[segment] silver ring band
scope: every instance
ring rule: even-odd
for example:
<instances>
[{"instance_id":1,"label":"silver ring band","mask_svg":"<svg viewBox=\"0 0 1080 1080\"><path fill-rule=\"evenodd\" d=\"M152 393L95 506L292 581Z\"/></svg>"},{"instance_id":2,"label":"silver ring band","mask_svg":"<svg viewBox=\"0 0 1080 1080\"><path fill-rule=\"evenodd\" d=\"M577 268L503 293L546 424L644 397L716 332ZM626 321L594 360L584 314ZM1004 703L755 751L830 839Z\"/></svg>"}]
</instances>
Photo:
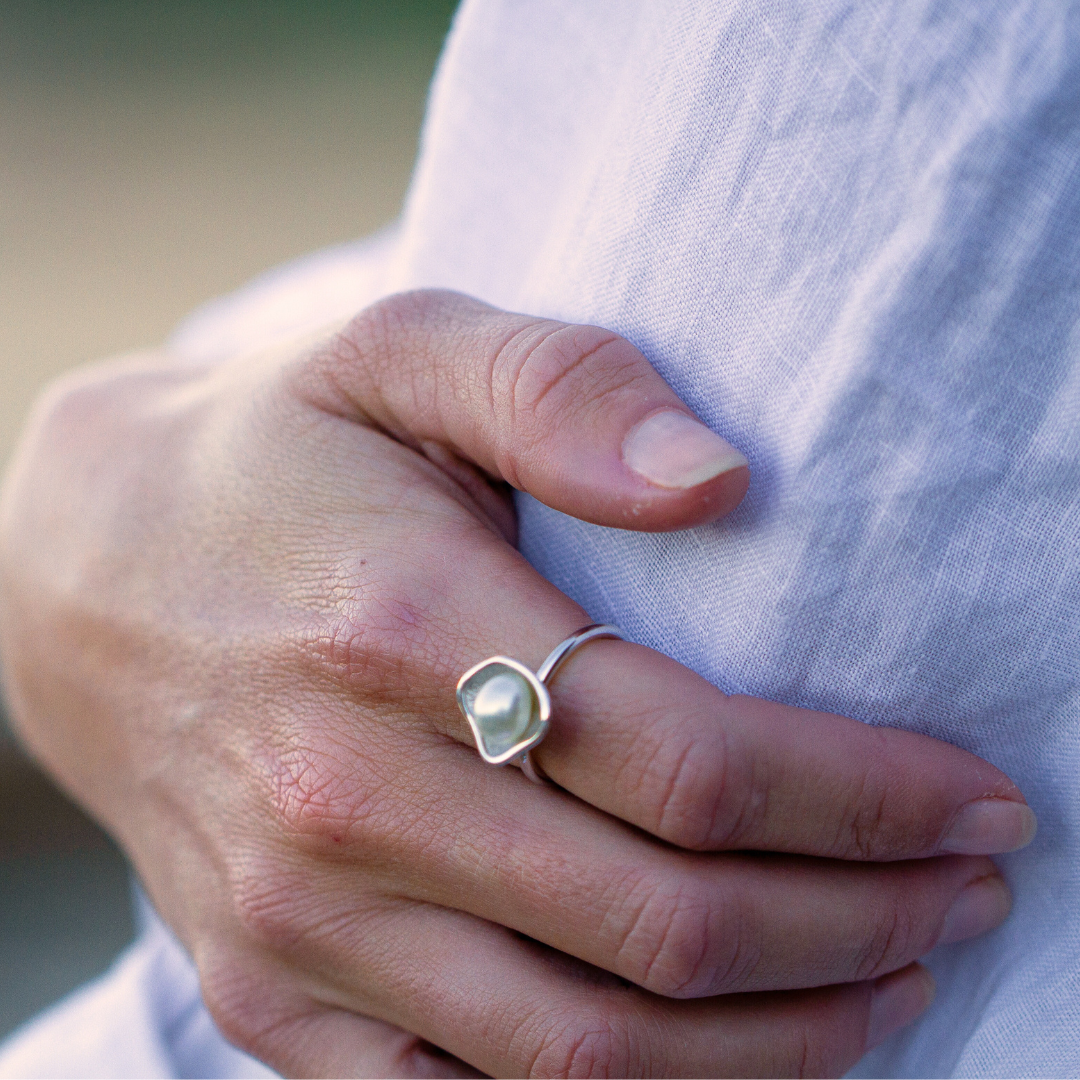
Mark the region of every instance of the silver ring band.
<instances>
[{"instance_id":1,"label":"silver ring band","mask_svg":"<svg viewBox=\"0 0 1080 1080\"><path fill-rule=\"evenodd\" d=\"M544 775L532 758L531 752L545 737L550 725L551 703L547 685L560 667L576 650L589 642L602 638L626 639L624 633L616 626L609 624L593 624L582 628L555 647L535 673L519 662L505 656L493 656L466 671L457 684L457 701L469 725L481 757L491 765L516 764L534 782L543 783Z\"/></svg>"}]
</instances>

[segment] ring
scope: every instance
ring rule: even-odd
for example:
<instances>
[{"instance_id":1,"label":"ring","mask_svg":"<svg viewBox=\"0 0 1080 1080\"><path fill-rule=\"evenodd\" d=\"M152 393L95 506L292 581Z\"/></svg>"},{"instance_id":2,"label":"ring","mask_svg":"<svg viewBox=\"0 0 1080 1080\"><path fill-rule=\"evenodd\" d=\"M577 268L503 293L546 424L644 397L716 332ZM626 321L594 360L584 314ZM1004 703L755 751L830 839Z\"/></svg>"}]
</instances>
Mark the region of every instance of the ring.
<instances>
[{"instance_id":1,"label":"ring","mask_svg":"<svg viewBox=\"0 0 1080 1080\"><path fill-rule=\"evenodd\" d=\"M581 629L556 646L535 673L516 660L503 656L493 656L472 667L461 676L456 691L458 704L469 724L481 757L491 765L516 764L534 782L543 783L543 773L532 759L531 752L545 737L550 726L551 702L547 685L563 662L577 649L591 641L602 638L626 639L619 627L608 624L592 624Z\"/></svg>"}]
</instances>

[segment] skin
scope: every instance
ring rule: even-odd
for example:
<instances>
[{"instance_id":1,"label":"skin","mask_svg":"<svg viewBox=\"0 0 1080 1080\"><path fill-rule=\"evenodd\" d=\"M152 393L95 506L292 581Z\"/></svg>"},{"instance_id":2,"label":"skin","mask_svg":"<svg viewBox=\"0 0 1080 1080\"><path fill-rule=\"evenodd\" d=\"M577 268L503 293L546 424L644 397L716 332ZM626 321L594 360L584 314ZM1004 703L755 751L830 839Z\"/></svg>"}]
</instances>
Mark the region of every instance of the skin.
<instances>
[{"instance_id":1,"label":"skin","mask_svg":"<svg viewBox=\"0 0 1080 1080\"><path fill-rule=\"evenodd\" d=\"M687 490L656 487L626 467L620 453L628 432L657 409L687 410L636 349L610 332L510 315L449 292L390 297L314 347L294 343L202 370L156 352L89 369L55 386L41 403L7 482L0 511L0 640L13 719L33 753L122 843L159 909L192 953L210 1013L233 1042L288 1075L836 1075L930 1003L932 980L915 961L939 942L983 933L1007 916L1009 895L987 854L1020 846L1034 827L1017 788L988 763L933 739L743 697L729 697L674 661L633 643L600 640L575 654L553 682L553 730L535 756L553 782L543 786L480 762L453 694L461 671L497 652L536 667L554 644L592 619L515 551L511 484L568 514L610 526L667 531L718 518L745 493L749 472L737 467ZM945 853L964 806L994 804L996 818Z\"/></svg>"}]
</instances>

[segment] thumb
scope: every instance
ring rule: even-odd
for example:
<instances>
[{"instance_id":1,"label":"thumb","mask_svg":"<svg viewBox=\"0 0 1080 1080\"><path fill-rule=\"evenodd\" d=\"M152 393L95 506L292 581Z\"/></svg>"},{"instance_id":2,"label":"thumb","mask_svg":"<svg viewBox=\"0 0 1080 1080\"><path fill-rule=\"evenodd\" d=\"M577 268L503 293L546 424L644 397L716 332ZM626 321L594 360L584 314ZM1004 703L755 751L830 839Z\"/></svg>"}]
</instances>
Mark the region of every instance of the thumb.
<instances>
[{"instance_id":1,"label":"thumb","mask_svg":"<svg viewBox=\"0 0 1080 1080\"><path fill-rule=\"evenodd\" d=\"M750 482L747 460L739 451L699 422L637 349L612 331L503 312L466 296L448 291L427 290L391 296L360 313L315 362L321 384L332 389L336 408L417 448L434 442L559 511L598 524L647 531L680 529L712 520L736 507Z\"/></svg>"}]
</instances>

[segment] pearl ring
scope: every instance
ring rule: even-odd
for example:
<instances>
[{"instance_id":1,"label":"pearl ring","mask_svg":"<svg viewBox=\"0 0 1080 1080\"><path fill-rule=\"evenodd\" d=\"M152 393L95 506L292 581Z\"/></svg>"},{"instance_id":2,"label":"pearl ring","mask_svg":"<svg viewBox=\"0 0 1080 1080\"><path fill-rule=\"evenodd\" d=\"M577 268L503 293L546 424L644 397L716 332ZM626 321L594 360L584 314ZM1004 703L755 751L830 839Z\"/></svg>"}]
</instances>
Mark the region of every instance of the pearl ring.
<instances>
[{"instance_id":1,"label":"pearl ring","mask_svg":"<svg viewBox=\"0 0 1080 1080\"><path fill-rule=\"evenodd\" d=\"M579 630L559 644L548 656L535 673L516 660L503 656L490 657L466 671L457 684L457 701L471 728L480 756L491 765L516 764L534 782L543 783L543 775L530 753L545 737L550 726L551 702L547 684L561 665L574 651L591 641L602 638L626 639L619 627L608 624L592 624Z\"/></svg>"}]
</instances>

